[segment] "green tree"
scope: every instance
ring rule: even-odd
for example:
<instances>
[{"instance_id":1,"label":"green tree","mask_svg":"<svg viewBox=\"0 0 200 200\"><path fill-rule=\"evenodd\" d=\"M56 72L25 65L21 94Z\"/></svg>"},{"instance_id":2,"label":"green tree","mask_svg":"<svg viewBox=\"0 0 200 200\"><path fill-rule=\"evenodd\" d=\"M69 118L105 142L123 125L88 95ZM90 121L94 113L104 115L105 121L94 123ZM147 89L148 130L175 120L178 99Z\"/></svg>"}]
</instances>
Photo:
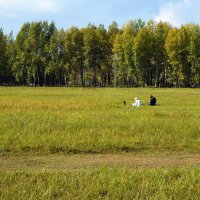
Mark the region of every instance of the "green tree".
<instances>
[{"instance_id":1,"label":"green tree","mask_svg":"<svg viewBox=\"0 0 200 200\"><path fill-rule=\"evenodd\" d=\"M14 45L14 42L13 33L11 30L11 32L7 37L6 53L7 61L7 65L6 69L7 68L6 72L7 80L8 83L12 83L13 85L14 79L12 71L12 68L14 61L15 63L16 53Z\"/></svg>"},{"instance_id":2,"label":"green tree","mask_svg":"<svg viewBox=\"0 0 200 200\"><path fill-rule=\"evenodd\" d=\"M138 83L138 78L135 64L134 59L134 39L141 28L144 27L145 23L140 19L138 20L130 20L122 29L118 34L115 40L113 51L114 52L116 56L118 76L119 76L118 80L122 80L118 82L125 86L130 85L128 86L137 85Z\"/></svg>"},{"instance_id":3,"label":"green tree","mask_svg":"<svg viewBox=\"0 0 200 200\"><path fill-rule=\"evenodd\" d=\"M117 35L114 44L113 51L115 55L114 65L116 65L113 67L116 67L116 76L117 84L120 85L126 86L127 82L128 69L125 64L125 55L123 46L124 40L123 33L121 30Z\"/></svg>"},{"instance_id":4,"label":"green tree","mask_svg":"<svg viewBox=\"0 0 200 200\"><path fill-rule=\"evenodd\" d=\"M167 23L160 22L156 24L152 19L146 24L140 19L132 20L119 29L116 22L112 22L107 30L101 23L98 27L90 24L85 28L79 29L76 27L72 27L66 31L62 30L57 30L54 22L43 21L28 23L24 23L21 29L14 40L12 34L6 36L0 28L0 84L4 83L16 83L25 85L29 84L34 85L58 85L105 86L110 85L114 82L123 87L132 86L143 86L147 85L164 86L173 85L176 87L200 86L200 55L199 51L200 45L200 26L192 24L183 25L179 28L173 28Z\"/></svg>"},{"instance_id":5,"label":"green tree","mask_svg":"<svg viewBox=\"0 0 200 200\"><path fill-rule=\"evenodd\" d=\"M45 84L45 43L46 45L45 36L45 32L43 28L43 25L45 25L41 22L34 22L30 24L29 34L27 39L25 51L28 53L29 62L30 60L28 67L28 79L29 83L33 83L41 86Z\"/></svg>"},{"instance_id":6,"label":"green tree","mask_svg":"<svg viewBox=\"0 0 200 200\"><path fill-rule=\"evenodd\" d=\"M26 51L26 45L27 39L29 35L30 24L28 23L24 23L21 29L17 35L15 40L14 42L14 46L16 53L16 57L14 62L12 66L12 70L16 80L19 84L23 84L23 85L27 84L28 74L27 76L28 69L27 69L30 64L30 60L27 52Z\"/></svg>"},{"instance_id":7,"label":"green tree","mask_svg":"<svg viewBox=\"0 0 200 200\"><path fill-rule=\"evenodd\" d=\"M116 37L120 30L119 31L118 24L116 22L112 22L109 26L108 28L108 32L107 33L109 42L108 45L109 45L108 62L109 62L108 65L107 73L108 77L108 85L111 85L112 81L112 75L114 75L116 69L115 68L116 64L114 59L115 57L113 49L114 49L114 45Z\"/></svg>"},{"instance_id":8,"label":"green tree","mask_svg":"<svg viewBox=\"0 0 200 200\"><path fill-rule=\"evenodd\" d=\"M97 30L96 32L97 27L91 24L89 24L84 30L84 47L85 65L86 69L85 78L86 79L85 82L86 85L91 85L91 80L89 76L92 75L92 85L96 87L97 85L97 80L99 64L99 56L100 52L99 39L97 35Z\"/></svg>"},{"instance_id":9,"label":"green tree","mask_svg":"<svg viewBox=\"0 0 200 200\"><path fill-rule=\"evenodd\" d=\"M4 34L2 29L0 29L0 84L2 85L4 81L6 81L7 70L6 66L7 66L6 48L6 36Z\"/></svg>"},{"instance_id":10,"label":"green tree","mask_svg":"<svg viewBox=\"0 0 200 200\"><path fill-rule=\"evenodd\" d=\"M111 23L108 28L108 32L109 42L111 46L112 47L113 47L116 36L119 31L118 25L117 22L115 22L115 21Z\"/></svg>"},{"instance_id":11,"label":"green tree","mask_svg":"<svg viewBox=\"0 0 200 200\"><path fill-rule=\"evenodd\" d=\"M69 71L69 72L71 76L70 80L72 80L73 87L80 83L83 87L85 85L84 74L84 49L83 32L81 31L76 27L72 27L66 31L65 42L65 47L67 54L67 63Z\"/></svg>"},{"instance_id":12,"label":"green tree","mask_svg":"<svg viewBox=\"0 0 200 200\"><path fill-rule=\"evenodd\" d=\"M179 51L178 46L178 30L177 28L173 28L169 30L168 34L166 39L165 46L167 53L168 57L168 61L171 66L171 70L172 82L172 85L175 80L175 85L177 88L180 84L181 69L180 68L179 61L178 56L179 58L178 51Z\"/></svg>"},{"instance_id":13,"label":"green tree","mask_svg":"<svg viewBox=\"0 0 200 200\"><path fill-rule=\"evenodd\" d=\"M49 46L48 47L48 53L50 57L50 61L48 62L48 66L46 69L46 73L51 76L54 77L54 84L57 85L57 84L60 86L64 84L66 87L68 78L67 58L65 46L65 32L62 28L60 31L55 31L51 37Z\"/></svg>"},{"instance_id":14,"label":"green tree","mask_svg":"<svg viewBox=\"0 0 200 200\"><path fill-rule=\"evenodd\" d=\"M153 83L153 69L152 62L154 58L154 50L155 44L153 35L150 29L146 27L145 27L141 29L140 29L134 40L134 58L138 80L140 85L145 86L154 84Z\"/></svg>"},{"instance_id":15,"label":"green tree","mask_svg":"<svg viewBox=\"0 0 200 200\"><path fill-rule=\"evenodd\" d=\"M189 48L189 54L188 59L190 63L191 61L191 77L192 85L194 86L198 84L198 87L200 87L200 50L199 52L200 46L200 26L198 25L191 25L190 28L191 32Z\"/></svg>"},{"instance_id":16,"label":"green tree","mask_svg":"<svg viewBox=\"0 0 200 200\"><path fill-rule=\"evenodd\" d=\"M140 19L137 20L130 20L126 25L124 28L123 35L124 40L123 38L124 43L123 44L125 59L125 65L127 69L128 73L127 75L128 80L127 81L129 86L133 85L137 85L137 79L138 79L136 71L136 67L134 61L134 39L136 36L139 30L145 26L145 22Z\"/></svg>"},{"instance_id":17,"label":"green tree","mask_svg":"<svg viewBox=\"0 0 200 200\"><path fill-rule=\"evenodd\" d=\"M176 87L180 87L182 82L187 88L189 84L191 76L191 64L188 59L189 53L189 48L190 38L189 31L183 26L182 25L180 29L174 28L170 30L168 35L166 39L166 42L165 47L168 54L168 60L169 62L172 66L172 76Z\"/></svg>"},{"instance_id":18,"label":"green tree","mask_svg":"<svg viewBox=\"0 0 200 200\"><path fill-rule=\"evenodd\" d=\"M170 29L171 28L169 24L167 23L159 22L159 23L154 25L152 32L154 39L154 51L153 49L154 54L152 58L152 60L151 64L153 65L154 69L154 78L155 86L167 86L168 71L167 54L165 47L165 43L168 32Z\"/></svg>"},{"instance_id":19,"label":"green tree","mask_svg":"<svg viewBox=\"0 0 200 200\"><path fill-rule=\"evenodd\" d=\"M98 55L98 59L97 64L98 62L98 68L100 76L100 80L99 81L102 87L103 86L110 85L110 76L112 68L112 55L113 55L112 51L112 47L109 42L110 42L110 37L109 39L108 33L104 26L102 24L96 29L96 33L98 38L98 44L99 48Z\"/></svg>"},{"instance_id":20,"label":"green tree","mask_svg":"<svg viewBox=\"0 0 200 200\"><path fill-rule=\"evenodd\" d=\"M191 62L189 62L188 58L189 54L190 36L190 32L187 28L187 27L182 25L178 33L178 44L179 48L178 55L179 53L178 57L181 71L182 79L182 81L185 87L189 87L191 78Z\"/></svg>"}]
</instances>

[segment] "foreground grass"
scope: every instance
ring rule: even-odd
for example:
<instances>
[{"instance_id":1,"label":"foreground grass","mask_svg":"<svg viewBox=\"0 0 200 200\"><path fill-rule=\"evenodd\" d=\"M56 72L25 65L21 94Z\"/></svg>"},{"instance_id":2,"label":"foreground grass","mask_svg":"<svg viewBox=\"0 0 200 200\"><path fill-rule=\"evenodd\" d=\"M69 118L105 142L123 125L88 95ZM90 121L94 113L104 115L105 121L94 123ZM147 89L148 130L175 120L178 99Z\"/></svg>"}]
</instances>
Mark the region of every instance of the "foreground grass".
<instances>
[{"instance_id":1,"label":"foreground grass","mask_svg":"<svg viewBox=\"0 0 200 200\"><path fill-rule=\"evenodd\" d=\"M26 153L35 152L38 154L63 152L68 153L107 153L127 151L128 152L157 152L170 151L200 153L200 94L198 89L107 89L40 88L0 88L0 154ZM155 107L144 106L140 108L134 108L130 106L123 107L122 100L127 100L127 104L131 104L135 96L138 96L145 105L148 101L148 96L151 94L156 95L159 105Z\"/></svg>"},{"instance_id":2,"label":"foreground grass","mask_svg":"<svg viewBox=\"0 0 200 200\"><path fill-rule=\"evenodd\" d=\"M153 169L149 170L145 169L132 170L115 168L114 169L108 168L102 168L95 171L82 170L84 171L60 172L44 171L31 173L21 172L8 173L0 172L0 199L115 199L113 200L122 199L168 199L199 199L200 189L200 168L170 169Z\"/></svg>"}]
</instances>

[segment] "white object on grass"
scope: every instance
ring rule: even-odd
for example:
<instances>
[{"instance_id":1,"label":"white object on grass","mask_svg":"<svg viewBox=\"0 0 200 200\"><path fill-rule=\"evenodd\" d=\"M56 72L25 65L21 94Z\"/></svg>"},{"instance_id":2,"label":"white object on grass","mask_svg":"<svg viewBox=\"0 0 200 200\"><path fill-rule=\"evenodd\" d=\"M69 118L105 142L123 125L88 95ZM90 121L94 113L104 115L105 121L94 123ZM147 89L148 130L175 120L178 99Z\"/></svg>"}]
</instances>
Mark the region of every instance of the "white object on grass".
<instances>
[{"instance_id":1,"label":"white object on grass","mask_svg":"<svg viewBox=\"0 0 200 200\"><path fill-rule=\"evenodd\" d=\"M135 101L132 105L136 107L140 107L142 104L140 100L136 97L135 96Z\"/></svg>"}]
</instances>

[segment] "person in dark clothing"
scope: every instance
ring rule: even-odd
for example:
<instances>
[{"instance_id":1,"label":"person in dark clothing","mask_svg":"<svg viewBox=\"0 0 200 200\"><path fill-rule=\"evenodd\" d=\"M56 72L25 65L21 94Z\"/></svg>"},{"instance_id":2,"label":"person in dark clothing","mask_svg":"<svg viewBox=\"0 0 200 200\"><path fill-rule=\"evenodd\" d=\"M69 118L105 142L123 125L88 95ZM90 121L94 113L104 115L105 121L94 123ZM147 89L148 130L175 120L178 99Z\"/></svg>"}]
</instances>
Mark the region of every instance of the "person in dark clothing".
<instances>
[{"instance_id":1,"label":"person in dark clothing","mask_svg":"<svg viewBox=\"0 0 200 200\"><path fill-rule=\"evenodd\" d=\"M155 106L156 104L156 97L155 97L152 95L150 95L149 105L151 106Z\"/></svg>"}]
</instances>

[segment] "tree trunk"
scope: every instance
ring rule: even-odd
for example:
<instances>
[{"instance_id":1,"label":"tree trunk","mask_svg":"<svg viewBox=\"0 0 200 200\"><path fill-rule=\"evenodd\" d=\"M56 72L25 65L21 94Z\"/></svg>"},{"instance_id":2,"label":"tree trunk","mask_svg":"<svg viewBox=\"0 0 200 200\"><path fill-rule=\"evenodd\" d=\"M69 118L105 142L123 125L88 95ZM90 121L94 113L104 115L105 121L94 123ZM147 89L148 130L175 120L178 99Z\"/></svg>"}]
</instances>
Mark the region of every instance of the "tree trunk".
<instances>
[{"instance_id":1,"label":"tree trunk","mask_svg":"<svg viewBox=\"0 0 200 200\"><path fill-rule=\"evenodd\" d=\"M93 86L96 87L97 81L96 74L96 70L94 70L93 81Z\"/></svg>"},{"instance_id":2,"label":"tree trunk","mask_svg":"<svg viewBox=\"0 0 200 200\"><path fill-rule=\"evenodd\" d=\"M111 75L109 70L108 72L108 80L107 78L108 81L107 82L109 86L111 83Z\"/></svg>"},{"instance_id":3,"label":"tree trunk","mask_svg":"<svg viewBox=\"0 0 200 200\"><path fill-rule=\"evenodd\" d=\"M67 85L67 78L65 73L64 75L64 80L65 88Z\"/></svg>"},{"instance_id":4,"label":"tree trunk","mask_svg":"<svg viewBox=\"0 0 200 200\"><path fill-rule=\"evenodd\" d=\"M46 72L44 75L43 85L45 88L46 84Z\"/></svg>"},{"instance_id":5,"label":"tree trunk","mask_svg":"<svg viewBox=\"0 0 200 200\"><path fill-rule=\"evenodd\" d=\"M84 79L84 75L83 66L83 62L81 58L80 65L80 72L81 84L83 88L85 86Z\"/></svg>"},{"instance_id":6,"label":"tree trunk","mask_svg":"<svg viewBox=\"0 0 200 200\"><path fill-rule=\"evenodd\" d=\"M87 87L87 71L85 69L85 73L83 74L85 74L84 79L85 87Z\"/></svg>"},{"instance_id":7,"label":"tree trunk","mask_svg":"<svg viewBox=\"0 0 200 200\"><path fill-rule=\"evenodd\" d=\"M76 74L75 72L73 79L73 87L77 86L76 85Z\"/></svg>"}]
</instances>

